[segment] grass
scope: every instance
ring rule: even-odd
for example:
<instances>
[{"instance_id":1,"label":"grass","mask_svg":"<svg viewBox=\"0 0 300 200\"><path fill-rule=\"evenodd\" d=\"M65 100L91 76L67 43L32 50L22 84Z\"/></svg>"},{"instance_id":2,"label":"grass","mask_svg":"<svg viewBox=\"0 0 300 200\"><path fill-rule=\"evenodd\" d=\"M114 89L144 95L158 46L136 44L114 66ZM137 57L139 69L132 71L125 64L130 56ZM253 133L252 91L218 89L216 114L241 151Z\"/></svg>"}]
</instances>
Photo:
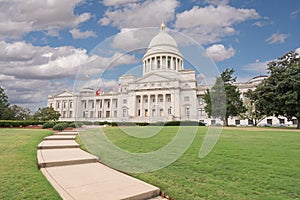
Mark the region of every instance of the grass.
<instances>
[{"instance_id":1,"label":"grass","mask_svg":"<svg viewBox=\"0 0 300 200\"><path fill-rule=\"evenodd\" d=\"M0 199L61 199L57 192L54 190L50 184L39 170L36 164L37 145L42 141L44 137L50 135L51 131L45 130L19 129L0 129L0 193Z\"/></svg>"},{"instance_id":2,"label":"grass","mask_svg":"<svg viewBox=\"0 0 300 200\"><path fill-rule=\"evenodd\" d=\"M199 150L203 141L207 128L201 127L198 131L196 136L192 144L186 152L174 163L160 170L149 173L131 174L138 178L157 186L168 195L177 200L194 199L259 199L263 200L268 199L300 199L300 131L295 131L274 129L236 128L224 129L218 142L211 153L203 159L198 158ZM116 127L108 127L103 129L106 135L114 144L123 149L132 152L148 152L156 150L167 144L174 136L178 127L164 127L161 133L149 138L138 138L126 135L122 130ZM136 127L136 132L143 132L142 128ZM97 155L101 158L102 155Z\"/></svg>"}]
</instances>

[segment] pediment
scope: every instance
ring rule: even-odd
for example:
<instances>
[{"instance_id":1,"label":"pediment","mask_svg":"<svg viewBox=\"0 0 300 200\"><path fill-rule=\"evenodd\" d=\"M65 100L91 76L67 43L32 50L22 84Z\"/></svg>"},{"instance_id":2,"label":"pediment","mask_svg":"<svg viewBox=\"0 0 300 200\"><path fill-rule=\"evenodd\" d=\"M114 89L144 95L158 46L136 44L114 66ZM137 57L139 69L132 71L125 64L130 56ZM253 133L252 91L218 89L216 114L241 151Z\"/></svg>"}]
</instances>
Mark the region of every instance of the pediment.
<instances>
[{"instance_id":1,"label":"pediment","mask_svg":"<svg viewBox=\"0 0 300 200\"><path fill-rule=\"evenodd\" d=\"M72 97L73 95L71 92L67 91L63 91L59 93L53 96L57 97Z\"/></svg>"},{"instance_id":2,"label":"pediment","mask_svg":"<svg viewBox=\"0 0 300 200\"><path fill-rule=\"evenodd\" d=\"M174 80L174 78L171 78L163 75L157 74L151 74L147 75L135 81L135 83L144 83L159 82L166 82Z\"/></svg>"}]
</instances>

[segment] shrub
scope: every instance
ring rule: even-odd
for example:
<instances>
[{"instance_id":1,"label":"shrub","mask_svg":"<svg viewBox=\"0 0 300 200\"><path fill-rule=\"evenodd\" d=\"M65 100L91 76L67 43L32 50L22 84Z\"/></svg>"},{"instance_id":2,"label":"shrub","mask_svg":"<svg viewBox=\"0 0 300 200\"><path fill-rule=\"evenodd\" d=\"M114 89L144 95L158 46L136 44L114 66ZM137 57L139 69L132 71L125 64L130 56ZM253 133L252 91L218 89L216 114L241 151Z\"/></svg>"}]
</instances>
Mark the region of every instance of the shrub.
<instances>
[{"instance_id":1,"label":"shrub","mask_svg":"<svg viewBox=\"0 0 300 200\"><path fill-rule=\"evenodd\" d=\"M49 128L53 128L56 124L56 122L54 121L47 121L49 122L45 122L42 127L44 129Z\"/></svg>"},{"instance_id":2,"label":"shrub","mask_svg":"<svg viewBox=\"0 0 300 200\"><path fill-rule=\"evenodd\" d=\"M25 126L36 125L43 124L44 122L29 120L0 120L0 127L16 127Z\"/></svg>"},{"instance_id":3,"label":"shrub","mask_svg":"<svg viewBox=\"0 0 300 200\"><path fill-rule=\"evenodd\" d=\"M69 123L64 123L66 122L62 123L59 123L53 126L53 130L57 130L61 131L67 128L68 126L69 128Z\"/></svg>"}]
</instances>

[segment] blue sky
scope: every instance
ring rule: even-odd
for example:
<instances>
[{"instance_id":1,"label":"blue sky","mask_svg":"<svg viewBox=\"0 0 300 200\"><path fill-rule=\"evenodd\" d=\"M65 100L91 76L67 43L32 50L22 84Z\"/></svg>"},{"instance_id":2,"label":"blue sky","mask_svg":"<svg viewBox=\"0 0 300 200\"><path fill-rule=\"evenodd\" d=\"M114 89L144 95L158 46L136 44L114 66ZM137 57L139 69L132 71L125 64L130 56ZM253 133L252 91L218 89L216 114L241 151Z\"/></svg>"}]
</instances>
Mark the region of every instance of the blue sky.
<instances>
[{"instance_id":1,"label":"blue sky","mask_svg":"<svg viewBox=\"0 0 300 200\"><path fill-rule=\"evenodd\" d=\"M239 81L246 81L256 75L266 74L267 63L292 50L300 53L300 0L294 0L198 0L108 0L33 0L29 1L11 0L0 0L0 85L4 87L11 103L27 107L33 110L46 104L48 95L53 94L65 89L72 90L77 71L82 66L90 66L89 73L93 73L99 66L107 61L104 57L91 55L91 51L99 44L112 36L119 37L123 32L146 27L159 27L163 20L170 30L178 31L192 38L202 45L205 51L215 62L220 72L227 67L235 69ZM118 61L120 66L131 64L136 67L140 64L139 59L133 55L127 55ZM131 40L118 38L119 44L125 49L130 47ZM107 87L113 87L118 77L112 77L116 80L103 80ZM147 41L152 38L145 36L141 38L132 38L135 42L143 39ZM118 56L118 52L110 56Z\"/></svg>"}]
</instances>

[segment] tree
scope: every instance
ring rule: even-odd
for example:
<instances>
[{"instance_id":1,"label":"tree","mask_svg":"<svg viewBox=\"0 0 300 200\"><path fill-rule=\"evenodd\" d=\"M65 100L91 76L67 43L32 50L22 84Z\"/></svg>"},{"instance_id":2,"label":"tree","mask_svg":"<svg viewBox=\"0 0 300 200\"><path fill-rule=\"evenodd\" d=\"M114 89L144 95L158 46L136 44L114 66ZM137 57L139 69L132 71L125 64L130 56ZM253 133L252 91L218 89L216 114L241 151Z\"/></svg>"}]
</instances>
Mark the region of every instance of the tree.
<instances>
[{"instance_id":1,"label":"tree","mask_svg":"<svg viewBox=\"0 0 300 200\"><path fill-rule=\"evenodd\" d=\"M9 104L10 105L8 100L8 96L5 93L4 89L0 86L0 119L9 119L10 117L11 112L10 114Z\"/></svg>"},{"instance_id":2,"label":"tree","mask_svg":"<svg viewBox=\"0 0 300 200\"><path fill-rule=\"evenodd\" d=\"M258 100L258 96L257 95L254 91L249 89L245 94L248 100L245 101L244 104L247 110L247 114L246 112L245 117L246 118L253 120L254 124L256 127L259 122L261 120L266 116L257 109L256 108L256 104Z\"/></svg>"},{"instance_id":3,"label":"tree","mask_svg":"<svg viewBox=\"0 0 300 200\"><path fill-rule=\"evenodd\" d=\"M209 117L220 117L224 121L224 125L228 127L228 118L231 116L238 116L246 111L246 110L240 97L240 93L237 87L232 84L236 81L236 77L232 77L234 70L226 68L224 72L222 72L220 77L217 77L216 82L213 87L209 90L207 90L204 96L204 99L206 103L205 110L208 113Z\"/></svg>"},{"instance_id":4,"label":"tree","mask_svg":"<svg viewBox=\"0 0 300 200\"><path fill-rule=\"evenodd\" d=\"M33 118L37 120L45 121L54 120L58 120L60 116L60 114L57 110L56 112L52 107L43 107L45 108L40 108L34 113Z\"/></svg>"},{"instance_id":5,"label":"tree","mask_svg":"<svg viewBox=\"0 0 300 200\"><path fill-rule=\"evenodd\" d=\"M266 79L258 86L254 92L254 94L257 99L255 103L256 109L262 114L269 116L283 116L290 120L292 120L294 116L298 121L297 125L297 129L300 129L300 57L298 53L292 51L272 62L268 63L268 68L270 76Z\"/></svg>"},{"instance_id":6,"label":"tree","mask_svg":"<svg viewBox=\"0 0 300 200\"><path fill-rule=\"evenodd\" d=\"M30 113L31 113L30 109L26 108L16 105L12 105L10 108L11 114L12 115L11 119L22 120L27 120L31 117Z\"/></svg>"}]
</instances>

